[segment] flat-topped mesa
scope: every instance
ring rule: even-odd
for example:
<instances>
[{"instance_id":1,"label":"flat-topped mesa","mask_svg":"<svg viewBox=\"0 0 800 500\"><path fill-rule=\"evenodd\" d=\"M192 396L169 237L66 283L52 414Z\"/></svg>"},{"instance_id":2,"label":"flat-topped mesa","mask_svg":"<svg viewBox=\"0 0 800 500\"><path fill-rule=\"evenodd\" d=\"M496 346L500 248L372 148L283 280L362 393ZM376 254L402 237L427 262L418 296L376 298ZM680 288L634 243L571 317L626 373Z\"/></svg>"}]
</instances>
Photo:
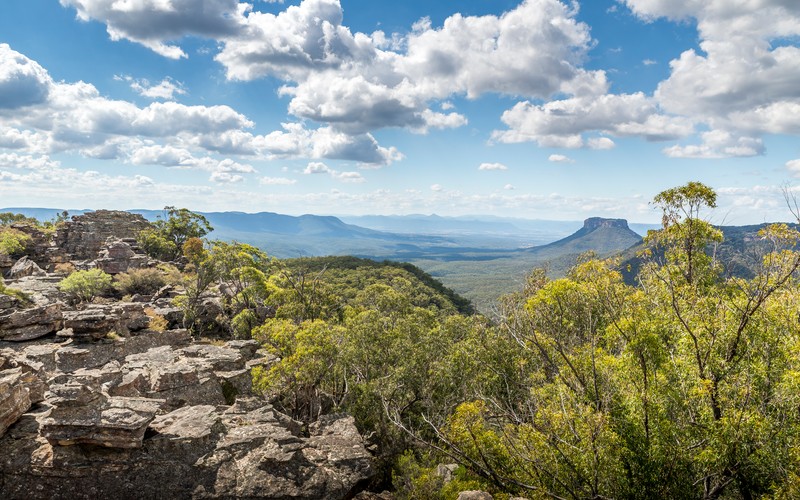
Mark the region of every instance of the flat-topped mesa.
<instances>
[{"instance_id":1,"label":"flat-topped mesa","mask_svg":"<svg viewBox=\"0 0 800 500\"><path fill-rule=\"evenodd\" d=\"M609 228L629 229L627 220L623 219L613 219L598 217L592 217L586 219L584 222L584 230L591 231L604 227Z\"/></svg>"}]
</instances>

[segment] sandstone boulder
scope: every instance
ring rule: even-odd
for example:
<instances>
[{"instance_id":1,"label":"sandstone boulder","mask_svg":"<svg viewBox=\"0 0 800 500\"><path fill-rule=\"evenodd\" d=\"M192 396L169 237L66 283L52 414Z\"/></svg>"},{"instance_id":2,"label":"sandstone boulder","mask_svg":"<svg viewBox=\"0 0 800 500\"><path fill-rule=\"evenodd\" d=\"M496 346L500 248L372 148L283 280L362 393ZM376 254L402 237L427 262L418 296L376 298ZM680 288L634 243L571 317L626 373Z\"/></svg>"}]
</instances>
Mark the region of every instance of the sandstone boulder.
<instances>
[{"instance_id":1,"label":"sandstone boulder","mask_svg":"<svg viewBox=\"0 0 800 500\"><path fill-rule=\"evenodd\" d=\"M49 305L35 306L24 309L13 307L0 310L0 341L12 341L16 342L36 339L57 331L61 327L62 321L61 303L54 303Z\"/></svg>"},{"instance_id":2,"label":"sandstone boulder","mask_svg":"<svg viewBox=\"0 0 800 500\"><path fill-rule=\"evenodd\" d=\"M40 434L52 444L63 446L78 444L85 444L113 448L137 448L141 447L145 431L163 402L156 400L140 398L109 397L90 385L73 382L51 386L47 401L53 408L48 416L42 419Z\"/></svg>"},{"instance_id":3,"label":"sandstone boulder","mask_svg":"<svg viewBox=\"0 0 800 500\"><path fill-rule=\"evenodd\" d=\"M132 269L140 269L147 266L149 259L145 254L136 252L130 242L130 240L124 240L112 236L108 238L106 242L99 252L98 257L95 261L95 266L109 274L117 274L126 272Z\"/></svg>"},{"instance_id":4,"label":"sandstone boulder","mask_svg":"<svg viewBox=\"0 0 800 500\"><path fill-rule=\"evenodd\" d=\"M45 276L47 273L42 269L31 259L27 256L24 256L16 261L16 262L7 273L7 277L11 279L16 279L28 276Z\"/></svg>"}]
</instances>

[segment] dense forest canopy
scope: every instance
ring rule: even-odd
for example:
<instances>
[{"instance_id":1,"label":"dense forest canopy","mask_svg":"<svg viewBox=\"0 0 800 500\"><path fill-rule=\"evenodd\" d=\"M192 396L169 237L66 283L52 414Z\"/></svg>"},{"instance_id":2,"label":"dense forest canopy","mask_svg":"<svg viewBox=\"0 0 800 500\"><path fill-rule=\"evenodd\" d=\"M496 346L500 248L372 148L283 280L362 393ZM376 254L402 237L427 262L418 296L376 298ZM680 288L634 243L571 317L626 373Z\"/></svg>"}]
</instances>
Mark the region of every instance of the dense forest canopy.
<instances>
[{"instance_id":1,"label":"dense forest canopy","mask_svg":"<svg viewBox=\"0 0 800 500\"><path fill-rule=\"evenodd\" d=\"M174 264L126 273L115 278L74 273L61 286L103 281L102 289L75 292L75 300L92 300L100 294L148 293L169 283L181 290L175 302L183 309L184 325L196 335L257 339L274 358L254 371L254 384L280 410L308 425L327 413L350 412L381 465L375 488L392 487L400 498L452 498L463 489L485 489L499 497L522 496L529 498L796 498L800 493L800 295L797 278L800 232L785 224L762 228L751 251L747 278L731 274L714 250L724 235L702 217L715 206L716 193L698 182L660 192L653 203L663 211L663 229L648 234L634 280L624 281L618 261L583 256L563 279L549 279L541 269L532 271L523 289L500 300L497 320L475 314L469 303L414 266L346 257L278 260L247 244L201 240L211 227L187 211L172 209L163 221L141 235L141 243L157 258L173 257ZM26 242L4 218L0 251L22 253ZM437 473L437 464L457 464L451 480ZM210 300L219 306L209 315Z\"/></svg>"}]
</instances>

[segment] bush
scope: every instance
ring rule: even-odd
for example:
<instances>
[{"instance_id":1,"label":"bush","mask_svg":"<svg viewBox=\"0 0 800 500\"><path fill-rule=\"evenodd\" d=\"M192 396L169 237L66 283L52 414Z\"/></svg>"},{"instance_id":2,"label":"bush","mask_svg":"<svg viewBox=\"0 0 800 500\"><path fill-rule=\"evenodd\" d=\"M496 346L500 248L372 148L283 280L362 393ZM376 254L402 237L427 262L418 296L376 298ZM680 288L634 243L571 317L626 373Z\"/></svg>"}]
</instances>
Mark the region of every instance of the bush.
<instances>
[{"instance_id":1,"label":"bush","mask_svg":"<svg viewBox=\"0 0 800 500\"><path fill-rule=\"evenodd\" d=\"M112 277L98 268L85 271L77 271L71 274L59 283L59 289L68 294L74 299L80 302L89 302L95 297L103 294L112 288Z\"/></svg>"},{"instance_id":2,"label":"bush","mask_svg":"<svg viewBox=\"0 0 800 500\"><path fill-rule=\"evenodd\" d=\"M147 307L144 311L146 315L150 318L149 329L158 332L162 332L168 329L169 324L165 317L161 315L157 314L153 308Z\"/></svg>"},{"instance_id":3,"label":"bush","mask_svg":"<svg viewBox=\"0 0 800 500\"><path fill-rule=\"evenodd\" d=\"M23 292L19 290L8 287L4 284L2 277L0 277L0 295L6 295L14 297L24 304L29 304L31 301L29 296Z\"/></svg>"},{"instance_id":4,"label":"bush","mask_svg":"<svg viewBox=\"0 0 800 500\"><path fill-rule=\"evenodd\" d=\"M148 268L146 269L138 269L132 270L126 273L122 273L116 276L115 288L123 294L128 294L132 295L136 294L149 295L153 294L167 283L161 271L157 269Z\"/></svg>"},{"instance_id":5,"label":"bush","mask_svg":"<svg viewBox=\"0 0 800 500\"><path fill-rule=\"evenodd\" d=\"M18 230L10 228L0 229L0 253L8 255L12 257L19 257L23 255L27 249L32 244L32 240L30 236Z\"/></svg>"}]
</instances>

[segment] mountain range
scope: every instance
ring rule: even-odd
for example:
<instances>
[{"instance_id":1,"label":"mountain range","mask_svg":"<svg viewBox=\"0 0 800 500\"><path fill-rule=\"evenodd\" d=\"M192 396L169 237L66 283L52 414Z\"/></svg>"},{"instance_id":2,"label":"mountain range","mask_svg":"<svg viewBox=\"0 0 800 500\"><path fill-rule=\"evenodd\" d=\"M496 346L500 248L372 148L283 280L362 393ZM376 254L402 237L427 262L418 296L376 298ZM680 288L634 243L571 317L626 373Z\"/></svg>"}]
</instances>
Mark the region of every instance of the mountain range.
<instances>
[{"instance_id":1,"label":"mountain range","mask_svg":"<svg viewBox=\"0 0 800 500\"><path fill-rule=\"evenodd\" d=\"M461 294L474 301L479 308L486 309L501 295L516 290L534 267L546 267L553 276L563 275L581 253L592 251L601 257L615 254L641 242L641 235L630 228L624 219L589 218L582 223L574 221L532 220L484 216L444 217L433 215L335 217L312 215L293 216L267 212L257 213L229 212L200 212L215 229L208 237L216 239L233 240L254 245L277 257L284 258L335 255L350 255L363 258L409 262L418 266ZM41 220L49 220L64 211L60 209L9 207L0 211L18 213ZM134 209L128 211L140 214L152 221L164 216L163 211ZM655 225L635 225L642 233ZM89 210L69 210L69 215L79 215Z\"/></svg>"}]
</instances>

